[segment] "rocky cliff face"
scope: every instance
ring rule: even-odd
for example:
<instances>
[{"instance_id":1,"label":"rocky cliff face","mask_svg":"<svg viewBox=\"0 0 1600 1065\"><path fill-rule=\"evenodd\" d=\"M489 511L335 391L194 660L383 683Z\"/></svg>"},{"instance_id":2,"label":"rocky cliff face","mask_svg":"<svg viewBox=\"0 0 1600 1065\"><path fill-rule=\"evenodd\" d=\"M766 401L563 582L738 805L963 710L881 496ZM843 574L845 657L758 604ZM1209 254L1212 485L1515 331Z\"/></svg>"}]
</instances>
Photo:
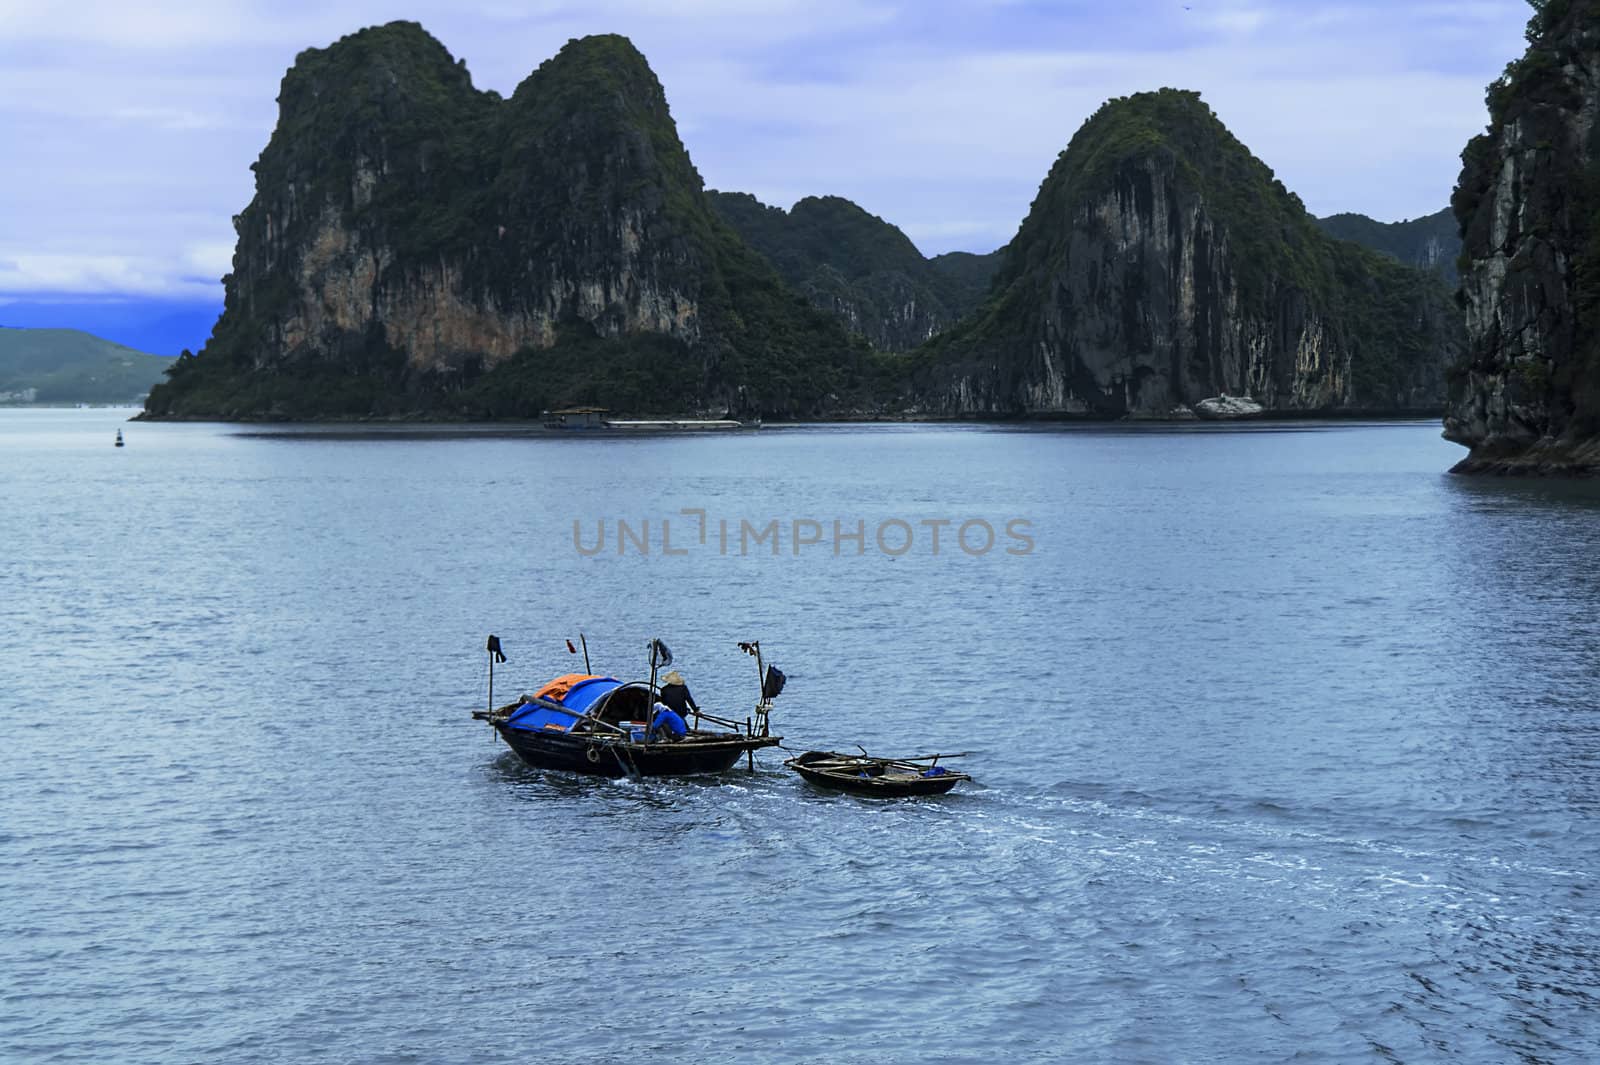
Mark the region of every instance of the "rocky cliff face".
<instances>
[{"instance_id":1,"label":"rocky cliff face","mask_svg":"<svg viewBox=\"0 0 1600 1065\"><path fill-rule=\"evenodd\" d=\"M1249 396L1269 411L1437 410L1443 403L1445 369L1460 346L1457 317L1438 279L1320 232L1299 201L1232 137L1195 93L1164 90L1110 102L1086 123L1057 161L1012 243L988 300L973 316L920 351L914 397L925 409L952 414L1172 416L1219 395Z\"/></svg>"},{"instance_id":2,"label":"rocky cliff face","mask_svg":"<svg viewBox=\"0 0 1600 1065\"><path fill-rule=\"evenodd\" d=\"M1444 434L1472 451L1456 469L1461 472L1600 472L1600 122L1600 0L1550 0L1530 24L1530 49L1489 91L1491 127L1463 152L1463 170L1452 204L1463 231L1466 265L1461 282L1470 343L1467 362L1453 380Z\"/></svg>"},{"instance_id":3,"label":"rocky cliff face","mask_svg":"<svg viewBox=\"0 0 1600 1065\"><path fill-rule=\"evenodd\" d=\"M1431 215L1394 223L1383 223L1361 214L1347 213L1317 219L1318 226L1331 236L1356 243L1412 266L1438 274L1453 292L1459 281L1457 263L1462 245L1458 227L1452 210L1446 208Z\"/></svg>"},{"instance_id":4,"label":"rocky cliff face","mask_svg":"<svg viewBox=\"0 0 1600 1065\"><path fill-rule=\"evenodd\" d=\"M744 193L712 192L707 194L718 213L749 245L763 254L791 286L802 292L813 305L829 313L881 351L906 352L938 334L977 306L998 263L998 253L981 256L956 253L927 260L900 229L841 197L807 197L787 211L766 205Z\"/></svg>"},{"instance_id":5,"label":"rocky cliff face","mask_svg":"<svg viewBox=\"0 0 1600 1065\"><path fill-rule=\"evenodd\" d=\"M201 355L183 360L146 406L152 416L291 416L424 412L471 415L533 415L542 407L584 400L636 410L802 414L859 378L864 350L826 317L800 306L768 267L716 218L705 202L701 181L676 134L662 88L639 53L622 37L574 40L526 79L509 99L475 90L463 65L414 23L392 23L301 54L282 82L278 128L256 164L256 197L235 220L238 241L223 315Z\"/></svg>"}]
</instances>

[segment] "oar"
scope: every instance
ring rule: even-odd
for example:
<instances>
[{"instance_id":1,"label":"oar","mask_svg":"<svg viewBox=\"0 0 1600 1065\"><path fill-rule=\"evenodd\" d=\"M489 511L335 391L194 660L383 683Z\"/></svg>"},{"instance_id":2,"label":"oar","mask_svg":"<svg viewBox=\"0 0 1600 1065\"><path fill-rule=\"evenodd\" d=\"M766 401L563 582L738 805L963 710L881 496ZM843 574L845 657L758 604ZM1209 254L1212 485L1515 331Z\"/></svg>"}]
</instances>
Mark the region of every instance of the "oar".
<instances>
[{"instance_id":1,"label":"oar","mask_svg":"<svg viewBox=\"0 0 1600 1065\"><path fill-rule=\"evenodd\" d=\"M954 758L971 756L974 752L962 752L905 758L878 758L867 753L864 747L858 744L857 748L862 751L863 756L877 762L907 766L922 762L931 762L935 765L940 758Z\"/></svg>"}]
</instances>

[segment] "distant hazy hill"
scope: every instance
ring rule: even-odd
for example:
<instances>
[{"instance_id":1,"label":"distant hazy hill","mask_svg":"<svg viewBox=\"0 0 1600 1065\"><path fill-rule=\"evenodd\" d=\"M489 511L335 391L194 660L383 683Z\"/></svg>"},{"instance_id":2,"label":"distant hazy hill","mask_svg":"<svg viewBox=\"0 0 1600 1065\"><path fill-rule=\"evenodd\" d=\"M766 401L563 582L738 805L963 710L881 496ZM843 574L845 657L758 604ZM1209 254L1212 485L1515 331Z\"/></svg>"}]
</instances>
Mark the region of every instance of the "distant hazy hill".
<instances>
[{"instance_id":1,"label":"distant hazy hill","mask_svg":"<svg viewBox=\"0 0 1600 1065\"><path fill-rule=\"evenodd\" d=\"M1436 272L1453 287L1458 283L1457 262L1462 246L1456 220L1448 207L1432 215L1395 223L1382 223L1364 215L1349 213L1316 219L1317 225L1334 238L1351 241L1394 258L1405 264Z\"/></svg>"},{"instance_id":2,"label":"distant hazy hill","mask_svg":"<svg viewBox=\"0 0 1600 1065\"><path fill-rule=\"evenodd\" d=\"M845 199L835 196L805 197L788 210L766 205L747 193L708 191L706 196L714 210L752 247L765 256L788 283L880 351L905 352L952 325L980 304L999 265L999 252L986 255L951 253L927 260L902 230Z\"/></svg>"},{"instance_id":3,"label":"distant hazy hill","mask_svg":"<svg viewBox=\"0 0 1600 1065\"><path fill-rule=\"evenodd\" d=\"M147 354L77 330L0 328L0 403L133 403L149 392L173 361L169 358Z\"/></svg>"},{"instance_id":4,"label":"distant hazy hill","mask_svg":"<svg viewBox=\"0 0 1600 1065\"><path fill-rule=\"evenodd\" d=\"M22 299L0 304L0 327L35 329L77 329L142 352L164 356L176 356L182 349L201 350L221 311L221 285L216 300L184 298L139 298L91 299L55 298L45 302Z\"/></svg>"}]
</instances>

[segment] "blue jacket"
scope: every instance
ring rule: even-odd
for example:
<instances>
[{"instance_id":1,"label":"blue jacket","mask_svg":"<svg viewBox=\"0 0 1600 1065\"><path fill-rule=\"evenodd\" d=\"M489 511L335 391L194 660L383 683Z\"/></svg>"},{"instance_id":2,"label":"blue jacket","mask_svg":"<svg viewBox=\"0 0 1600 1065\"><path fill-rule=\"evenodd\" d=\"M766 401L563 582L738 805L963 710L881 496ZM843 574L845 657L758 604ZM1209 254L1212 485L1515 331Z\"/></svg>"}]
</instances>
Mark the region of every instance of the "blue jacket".
<instances>
[{"instance_id":1,"label":"blue jacket","mask_svg":"<svg viewBox=\"0 0 1600 1065\"><path fill-rule=\"evenodd\" d=\"M686 736L688 730L684 719L677 713L670 709L664 708L659 708L652 722L652 730L658 734L665 733L676 739L680 739Z\"/></svg>"}]
</instances>

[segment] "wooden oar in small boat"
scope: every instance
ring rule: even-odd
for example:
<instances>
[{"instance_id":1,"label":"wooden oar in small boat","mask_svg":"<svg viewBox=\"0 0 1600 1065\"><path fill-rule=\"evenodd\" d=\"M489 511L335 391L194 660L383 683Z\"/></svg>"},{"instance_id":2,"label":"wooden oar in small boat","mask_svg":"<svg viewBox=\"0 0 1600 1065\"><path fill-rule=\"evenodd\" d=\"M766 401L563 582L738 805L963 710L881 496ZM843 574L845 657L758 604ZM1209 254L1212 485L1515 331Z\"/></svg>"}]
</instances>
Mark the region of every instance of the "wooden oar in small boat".
<instances>
[{"instance_id":1,"label":"wooden oar in small boat","mask_svg":"<svg viewBox=\"0 0 1600 1065\"><path fill-rule=\"evenodd\" d=\"M870 755L858 743L857 748L862 751L862 756L874 763L889 766L918 770L935 766L941 758L954 758L970 756L973 752L961 752L906 758L883 758ZM856 756L837 756L840 757L853 758ZM930 763L926 767L920 763Z\"/></svg>"}]
</instances>

